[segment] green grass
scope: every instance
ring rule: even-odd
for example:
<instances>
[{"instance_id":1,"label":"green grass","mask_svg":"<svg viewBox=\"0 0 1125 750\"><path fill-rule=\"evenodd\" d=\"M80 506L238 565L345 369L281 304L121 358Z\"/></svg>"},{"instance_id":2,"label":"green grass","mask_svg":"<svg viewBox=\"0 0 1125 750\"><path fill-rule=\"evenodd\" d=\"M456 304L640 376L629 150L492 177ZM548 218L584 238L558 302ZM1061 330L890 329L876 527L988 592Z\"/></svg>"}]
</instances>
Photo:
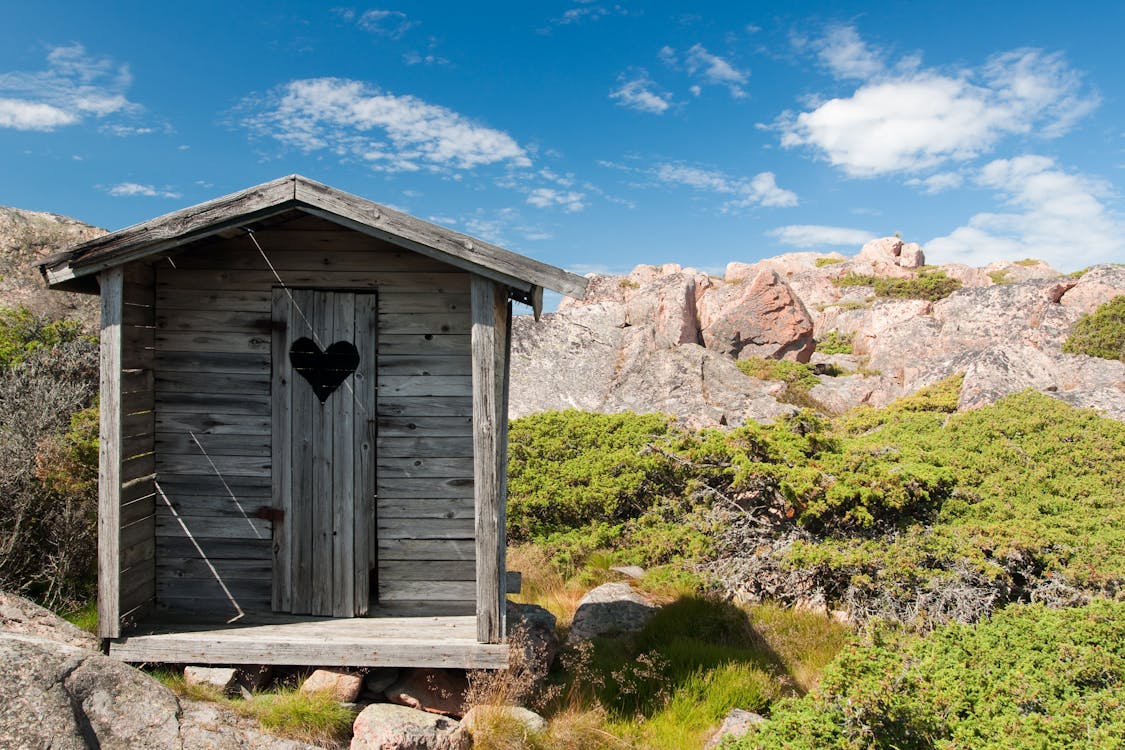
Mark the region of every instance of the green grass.
<instances>
[{"instance_id":1,"label":"green grass","mask_svg":"<svg viewBox=\"0 0 1125 750\"><path fill-rule=\"evenodd\" d=\"M81 607L62 614L63 618L77 627L93 634L97 633L98 616L96 600L91 600Z\"/></svg>"},{"instance_id":2,"label":"green grass","mask_svg":"<svg viewBox=\"0 0 1125 750\"><path fill-rule=\"evenodd\" d=\"M768 606L745 608L701 596L684 596L663 607L641 632L629 637L595 639L591 651L566 656L571 668L565 675L564 701L547 711L582 715L593 710L604 715L604 730L630 747L669 749L700 747L732 708L764 711L782 695L799 695L815 681L815 676L851 637L848 630L820 615Z\"/></svg>"},{"instance_id":3,"label":"green grass","mask_svg":"<svg viewBox=\"0 0 1125 750\"><path fill-rule=\"evenodd\" d=\"M339 703L329 691L304 693L293 687L278 687L272 690L253 693L249 699L227 697L217 688L187 684L181 671L158 667L149 673L178 695L189 699L218 703L240 715L254 719L265 730L279 736L329 748L345 747L354 718L351 709Z\"/></svg>"},{"instance_id":4,"label":"green grass","mask_svg":"<svg viewBox=\"0 0 1125 750\"><path fill-rule=\"evenodd\" d=\"M988 276L995 284L999 285L1011 283L1014 281L1008 275L1008 270L996 270L988 272Z\"/></svg>"},{"instance_id":5,"label":"green grass","mask_svg":"<svg viewBox=\"0 0 1125 750\"><path fill-rule=\"evenodd\" d=\"M815 267L820 268L845 262L846 259L842 258L828 257L822 257L815 260Z\"/></svg>"}]
</instances>

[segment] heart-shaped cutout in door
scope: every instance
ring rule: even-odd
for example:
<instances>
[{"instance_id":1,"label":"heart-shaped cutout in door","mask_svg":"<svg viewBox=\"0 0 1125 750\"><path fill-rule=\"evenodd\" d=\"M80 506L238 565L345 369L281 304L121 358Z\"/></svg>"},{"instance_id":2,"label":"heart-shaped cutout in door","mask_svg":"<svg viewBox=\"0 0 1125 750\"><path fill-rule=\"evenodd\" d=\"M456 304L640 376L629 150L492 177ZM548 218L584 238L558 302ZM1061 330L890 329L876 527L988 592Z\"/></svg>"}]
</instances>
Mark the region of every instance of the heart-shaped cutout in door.
<instances>
[{"instance_id":1,"label":"heart-shaped cutout in door","mask_svg":"<svg viewBox=\"0 0 1125 750\"><path fill-rule=\"evenodd\" d=\"M293 342L288 353L293 369L308 381L322 404L357 368L360 360L358 349L349 341L337 341L323 351L316 342L306 337L302 337Z\"/></svg>"}]
</instances>

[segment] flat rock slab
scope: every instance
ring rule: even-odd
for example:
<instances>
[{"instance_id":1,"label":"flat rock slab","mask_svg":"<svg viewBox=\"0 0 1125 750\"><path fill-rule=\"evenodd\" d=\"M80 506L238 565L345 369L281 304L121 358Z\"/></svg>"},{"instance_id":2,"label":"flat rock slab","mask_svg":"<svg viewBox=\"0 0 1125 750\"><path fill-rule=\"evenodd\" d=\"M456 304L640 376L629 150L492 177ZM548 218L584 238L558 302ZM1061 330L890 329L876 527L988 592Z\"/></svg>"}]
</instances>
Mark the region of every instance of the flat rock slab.
<instances>
[{"instance_id":1,"label":"flat rock slab","mask_svg":"<svg viewBox=\"0 0 1125 750\"><path fill-rule=\"evenodd\" d=\"M754 727L764 722L765 718L756 713L737 708L732 710L726 715L722 724L705 746L704 750L710 750L720 747L726 738L736 739L744 736Z\"/></svg>"},{"instance_id":2,"label":"flat rock slab","mask_svg":"<svg viewBox=\"0 0 1125 750\"><path fill-rule=\"evenodd\" d=\"M472 736L491 724L500 724L507 726L518 724L525 734L538 734L543 732L547 729L548 723L542 716L528 709L518 706L496 705L483 705L474 707L467 712L461 721L460 731Z\"/></svg>"},{"instance_id":3,"label":"flat rock slab","mask_svg":"<svg viewBox=\"0 0 1125 750\"><path fill-rule=\"evenodd\" d=\"M465 750L471 745L467 734L459 731L459 723L451 718L395 704L376 703L368 706L357 717L353 725L353 738L350 746L351 750Z\"/></svg>"},{"instance_id":4,"label":"flat rock slab","mask_svg":"<svg viewBox=\"0 0 1125 750\"><path fill-rule=\"evenodd\" d=\"M590 591L579 601L567 639L568 644L604 635L635 632L641 630L658 609L652 601L636 591L626 582L614 582L601 585Z\"/></svg>"},{"instance_id":5,"label":"flat rock slab","mask_svg":"<svg viewBox=\"0 0 1125 750\"><path fill-rule=\"evenodd\" d=\"M464 697L469 685L464 670L454 669L439 669L412 668L401 670L398 678L384 693L390 702L426 712L460 717L463 713Z\"/></svg>"},{"instance_id":6,"label":"flat rock slab","mask_svg":"<svg viewBox=\"0 0 1125 750\"><path fill-rule=\"evenodd\" d=\"M0 630L5 631L43 637L58 642L82 648L96 649L98 644L97 638L44 608L24 598L0 591Z\"/></svg>"}]
</instances>

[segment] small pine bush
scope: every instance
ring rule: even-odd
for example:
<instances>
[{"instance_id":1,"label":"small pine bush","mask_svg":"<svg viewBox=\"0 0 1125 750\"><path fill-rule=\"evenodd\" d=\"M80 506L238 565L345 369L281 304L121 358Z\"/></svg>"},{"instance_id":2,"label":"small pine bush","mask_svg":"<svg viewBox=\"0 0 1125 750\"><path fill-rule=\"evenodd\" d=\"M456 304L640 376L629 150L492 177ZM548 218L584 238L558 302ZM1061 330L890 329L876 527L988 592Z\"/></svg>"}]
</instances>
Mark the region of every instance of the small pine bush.
<instances>
[{"instance_id":1,"label":"small pine bush","mask_svg":"<svg viewBox=\"0 0 1125 750\"><path fill-rule=\"evenodd\" d=\"M775 702L769 720L729 746L741 750L848 748L919 750L935 748L1110 748L1125 744L1125 604L1102 600L1080 608L1050 609L1041 605L1011 606L976 626L948 625L923 638L877 628L862 648L844 650L825 672L819 688L805 697Z\"/></svg>"},{"instance_id":2,"label":"small pine bush","mask_svg":"<svg viewBox=\"0 0 1125 750\"><path fill-rule=\"evenodd\" d=\"M1092 313L1085 315L1075 323L1063 347L1064 352L1108 359L1125 361L1125 295L1119 295L1100 306Z\"/></svg>"},{"instance_id":3,"label":"small pine bush","mask_svg":"<svg viewBox=\"0 0 1125 750\"><path fill-rule=\"evenodd\" d=\"M816 351L821 353L830 355L835 354L851 354L853 351L853 341L852 337L844 335L835 330L830 330L817 342Z\"/></svg>"}]
</instances>

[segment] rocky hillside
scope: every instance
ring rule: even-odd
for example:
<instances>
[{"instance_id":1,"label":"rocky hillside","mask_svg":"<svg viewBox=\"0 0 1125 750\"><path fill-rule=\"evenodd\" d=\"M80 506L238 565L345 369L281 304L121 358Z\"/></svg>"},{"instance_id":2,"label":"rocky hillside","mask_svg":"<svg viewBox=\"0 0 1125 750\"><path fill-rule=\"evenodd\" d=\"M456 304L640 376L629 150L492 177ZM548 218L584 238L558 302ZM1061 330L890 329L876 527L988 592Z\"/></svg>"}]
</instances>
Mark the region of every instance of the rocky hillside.
<instances>
[{"instance_id":1,"label":"rocky hillside","mask_svg":"<svg viewBox=\"0 0 1125 750\"><path fill-rule=\"evenodd\" d=\"M45 294L42 280L35 264L40 259L79 242L105 234L105 230L94 227L64 216L0 206L0 299L5 307L24 305L37 314L46 314L54 317L76 315L93 321L96 309L96 300L91 296L59 293Z\"/></svg>"},{"instance_id":2,"label":"rocky hillside","mask_svg":"<svg viewBox=\"0 0 1125 750\"><path fill-rule=\"evenodd\" d=\"M1120 362L1061 353L1069 329L1084 314L1125 291L1125 266L1099 266L1069 277L1038 261L1000 262L979 269L957 264L926 268L920 246L891 237L869 242L853 257L809 252L788 254L751 264L731 263L721 279L679 265L639 266L626 276L591 275L587 296L581 301L567 300L538 324L523 315L514 321L511 412L513 418L542 410L573 408L604 412L665 411L694 426L731 425L768 420L794 409L782 383L749 377L735 363L754 357L812 363L820 381L808 392L809 402L832 414L860 404L879 406L958 372L965 372L960 406L971 409L1028 387L1125 420L1125 366Z\"/></svg>"}]
</instances>

